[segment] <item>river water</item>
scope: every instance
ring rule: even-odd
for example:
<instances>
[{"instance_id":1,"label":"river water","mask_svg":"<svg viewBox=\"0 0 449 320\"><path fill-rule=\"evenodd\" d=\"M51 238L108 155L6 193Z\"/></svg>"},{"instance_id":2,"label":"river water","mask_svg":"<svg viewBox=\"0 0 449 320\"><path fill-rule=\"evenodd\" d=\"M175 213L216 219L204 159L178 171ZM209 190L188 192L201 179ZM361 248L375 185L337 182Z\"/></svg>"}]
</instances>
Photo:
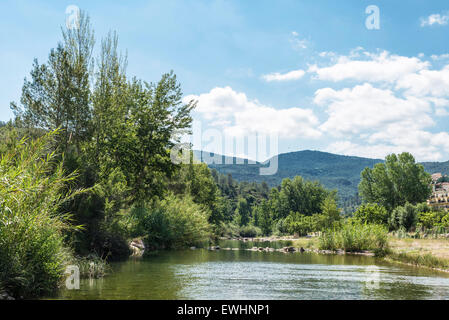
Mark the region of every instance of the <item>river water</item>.
<instances>
[{"instance_id":1,"label":"river water","mask_svg":"<svg viewBox=\"0 0 449 320\"><path fill-rule=\"evenodd\" d=\"M391 263L373 257L342 255L320 255L312 253L257 252L242 250L215 250L197 249L191 250L161 252L145 258L137 258L111 264L111 271L105 278L92 280L86 279L81 280L79 290L60 290L56 299L211 299L215 300L238 299L396 299L449 299L449 274ZM226 243L231 247L248 247L253 244L236 244Z\"/></svg>"}]
</instances>

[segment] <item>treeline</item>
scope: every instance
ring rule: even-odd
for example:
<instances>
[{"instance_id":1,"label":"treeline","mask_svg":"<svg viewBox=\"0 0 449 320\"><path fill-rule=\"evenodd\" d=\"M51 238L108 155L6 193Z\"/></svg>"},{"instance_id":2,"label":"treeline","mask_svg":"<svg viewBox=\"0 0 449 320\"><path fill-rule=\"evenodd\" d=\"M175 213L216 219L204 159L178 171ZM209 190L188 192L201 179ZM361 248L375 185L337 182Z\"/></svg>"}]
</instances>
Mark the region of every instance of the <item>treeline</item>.
<instances>
[{"instance_id":1,"label":"treeline","mask_svg":"<svg viewBox=\"0 0 449 320\"><path fill-rule=\"evenodd\" d=\"M258 183L238 182L229 175L221 175L213 169L212 173L221 193L220 207L223 220L219 229L219 235L227 237L247 237L294 234L301 236L314 231L319 231L331 226L336 221L340 220L340 210L337 205L337 192L325 189L319 182L307 181L299 176L292 179L287 178L283 180L280 186L269 189L266 182Z\"/></svg>"}]
</instances>

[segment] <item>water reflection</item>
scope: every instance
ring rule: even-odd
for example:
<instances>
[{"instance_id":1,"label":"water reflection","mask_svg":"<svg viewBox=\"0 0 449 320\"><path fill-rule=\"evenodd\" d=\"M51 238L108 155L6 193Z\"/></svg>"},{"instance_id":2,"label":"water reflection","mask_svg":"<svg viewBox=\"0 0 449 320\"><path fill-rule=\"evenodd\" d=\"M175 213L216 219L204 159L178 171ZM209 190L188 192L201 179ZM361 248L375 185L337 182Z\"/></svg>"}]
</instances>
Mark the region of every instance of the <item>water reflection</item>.
<instances>
[{"instance_id":1,"label":"water reflection","mask_svg":"<svg viewBox=\"0 0 449 320\"><path fill-rule=\"evenodd\" d=\"M136 259L112 264L113 272L104 279L80 281L81 290L61 290L58 297L64 299L216 299L220 300L231 299L449 299L449 280L448 275L432 271L390 264L372 257L335 255L321 255L306 253L258 252L242 250L224 250L212 251L202 249L165 252L143 259Z\"/></svg>"}]
</instances>

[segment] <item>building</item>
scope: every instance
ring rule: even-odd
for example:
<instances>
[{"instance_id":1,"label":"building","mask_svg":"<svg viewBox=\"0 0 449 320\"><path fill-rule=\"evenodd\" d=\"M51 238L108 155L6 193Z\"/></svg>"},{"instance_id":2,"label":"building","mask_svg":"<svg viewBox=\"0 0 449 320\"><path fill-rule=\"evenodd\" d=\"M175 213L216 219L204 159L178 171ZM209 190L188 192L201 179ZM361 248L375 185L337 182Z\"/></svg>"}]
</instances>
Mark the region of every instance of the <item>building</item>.
<instances>
[{"instance_id":1,"label":"building","mask_svg":"<svg viewBox=\"0 0 449 320\"><path fill-rule=\"evenodd\" d=\"M427 200L427 204L432 207L437 209L441 209L449 211L449 182L439 182L437 181L444 177L441 173L437 173L432 175L432 185L433 191L431 197Z\"/></svg>"}]
</instances>

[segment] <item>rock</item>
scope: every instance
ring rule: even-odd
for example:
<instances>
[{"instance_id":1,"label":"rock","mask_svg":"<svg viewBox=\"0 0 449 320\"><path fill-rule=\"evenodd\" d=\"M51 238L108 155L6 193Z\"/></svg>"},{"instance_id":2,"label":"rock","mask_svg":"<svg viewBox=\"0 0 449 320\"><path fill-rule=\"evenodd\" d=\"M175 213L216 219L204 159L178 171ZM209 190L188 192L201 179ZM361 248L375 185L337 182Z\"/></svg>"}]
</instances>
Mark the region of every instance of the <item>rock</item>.
<instances>
[{"instance_id":1,"label":"rock","mask_svg":"<svg viewBox=\"0 0 449 320\"><path fill-rule=\"evenodd\" d=\"M5 292L1 293L0 294L0 300L11 300L9 301L15 300L14 298L7 293Z\"/></svg>"},{"instance_id":2,"label":"rock","mask_svg":"<svg viewBox=\"0 0 449 320\"><path fill-rule=\"evenodd\" d=\"M145 250L145 246L142 240L140 239L133 239L129 245L129 249L130 248L132 252L132 256L134 256L141 257L143 254Z\"/></svg>"},{"instance_id":3,"label":"rock","mask_svg":"<svg viewBox=\"0 0 449 320\"><path fill-rule=\"evenodd\" d=\"M195 250L196 248L197 247L193 246L189 248L192 250Z\"/></svg>"}]
</instances>

